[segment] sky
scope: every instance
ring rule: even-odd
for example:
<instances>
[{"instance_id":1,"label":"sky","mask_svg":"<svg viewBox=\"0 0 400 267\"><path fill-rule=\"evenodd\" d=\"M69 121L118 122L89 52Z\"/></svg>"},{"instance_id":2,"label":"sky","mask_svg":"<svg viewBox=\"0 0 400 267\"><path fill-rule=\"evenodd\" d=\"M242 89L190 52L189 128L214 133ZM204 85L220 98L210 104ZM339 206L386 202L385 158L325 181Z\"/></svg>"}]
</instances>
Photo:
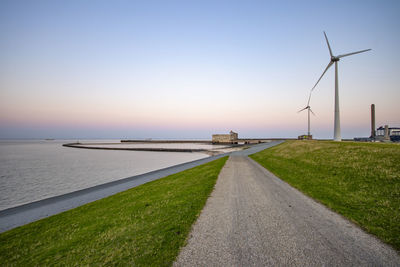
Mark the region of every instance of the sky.
<instances>
[{"instance_id":1,"label":"sky","mask_svg":"<svg viewBox=\"0 0 400 267\"><path fill-rule=\"evenodd\" d=\"M370 135L370 104L376 105L376 126L385 125L400 127L400 64L400 1L217 1L152 1L111 1L91 0L39 1L1 0L0 6L0 138L147 138L210 139L213 133L227 133L231 130L238 132L240 137L296 137L307 132L307 112L296 113L306 106L309 92L331 59L322 31L327 33L334 55L372 48L368 52L344 58L338 62L342 138L350 138ZM314 90L310 105L316 116L311 116L311 132L315 138L333 138L334 100L334 67L331 67Z\"/></svg>"}]
</instances>

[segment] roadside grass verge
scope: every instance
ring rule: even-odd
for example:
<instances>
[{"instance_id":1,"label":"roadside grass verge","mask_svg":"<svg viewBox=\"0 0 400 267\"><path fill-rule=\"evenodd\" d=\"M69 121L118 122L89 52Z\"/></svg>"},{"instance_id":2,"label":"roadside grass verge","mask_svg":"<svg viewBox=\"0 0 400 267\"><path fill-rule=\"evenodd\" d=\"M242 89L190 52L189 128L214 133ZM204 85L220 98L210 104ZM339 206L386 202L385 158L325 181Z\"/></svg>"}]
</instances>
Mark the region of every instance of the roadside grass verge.
<instances>
[{"instance_id":1,"label":"roadside grass verge","mask_svg":"<svg viewBox=\"0 0 400 267\"><path fill-rule=\"evenodd\" d=\"M228 158L224 157L206 164L139 186L117 194L21 227L0 234L0 261L2 266L8 265L17 266L65 265L71 266L94 265L171 266L191 229L191 225L195 222L214 186L220 171Z\"/></svg>"},{"instance_id":2,"label":"roadside grass verge","mask_svg":"<svg viewBox=\"0 0 400 267\"><path fill-rule=\"evenodd\" d=\"M309 141L289 141L252 155L253 159L282 179L306 194L348 218L370 233L374 234L400 251L400 145L393 144L344 142Z\"/></svg>"}]
</instances>

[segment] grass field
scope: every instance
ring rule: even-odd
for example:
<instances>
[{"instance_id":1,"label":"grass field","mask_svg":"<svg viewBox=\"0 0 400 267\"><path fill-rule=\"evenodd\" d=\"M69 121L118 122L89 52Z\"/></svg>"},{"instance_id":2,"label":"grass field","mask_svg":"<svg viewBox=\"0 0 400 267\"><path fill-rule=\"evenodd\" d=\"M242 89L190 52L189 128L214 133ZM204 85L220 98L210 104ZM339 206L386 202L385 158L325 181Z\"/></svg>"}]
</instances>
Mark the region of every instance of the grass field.
<instances>
[{"instance_id":1,"label":"grass field","mask_svg":"<svg viewBox=\"0 0 400 267\"><path fill-rule=\"evenodd\" d=\"M0 265L24 266L65 265L71 266L94 265L169 266L173 263L191 228L192 223L196 220L215 184L217 177L227 158L226 157L143 185L86 205L0 234Z\"/></svg>"},{"instance_id":2,"label":"grass field","mask_svg":"<svg viewBox=\"0 0 400 267\"><path fill-rule=\"evenodd\" d=\"M367 231L374 234L400 251L400 145L396 144L368 143L342 142L308 141L289 141L275 147L262 151L251 156L255 160L279 177L306 194L317 200L353 221Z\"/></svg>"}]
</instances>

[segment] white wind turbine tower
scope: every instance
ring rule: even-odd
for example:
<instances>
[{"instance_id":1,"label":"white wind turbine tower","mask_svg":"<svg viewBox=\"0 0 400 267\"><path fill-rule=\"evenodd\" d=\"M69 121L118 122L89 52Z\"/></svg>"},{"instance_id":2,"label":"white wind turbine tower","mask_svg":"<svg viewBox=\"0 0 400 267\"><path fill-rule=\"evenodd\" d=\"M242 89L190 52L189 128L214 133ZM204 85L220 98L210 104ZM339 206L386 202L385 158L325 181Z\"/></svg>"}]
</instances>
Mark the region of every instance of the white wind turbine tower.
<instances>
[{"instance_id":1,"label":"white wind turbine tower","mask_svg":"<svg viewBox=\"0 0 400 267\"><path fill-rule=\"evenodd\" d=\"M310 106L311 92L310 93L309 98L307 104L308 105L304 108L298 111L298 113L307 109L308 111L308 138L309 138L311 134L310 133L310 112L315 116L314 112L312 111Z\"/></svg>"},{"instance_id":2,"label":"white wind turbine tower","mask_svg":"<svg viewBox=\"0 0 400 267\"><path fill-rule=\"evenodd\" d=\"M341 141L340 119L339 103L338 72L338 62L340 58L360 53L365 52L370 50L372 49L368 49L350 53L345 54L336 56L333 55L328 39L325 32L324 33L325 37L331 58L330 62L329 63L324 71L314 86L311 90L312 92L323 76L330 67L335 63L335 99L334 120L334 140L337 141Z\"/></svg>"}]
</instances>

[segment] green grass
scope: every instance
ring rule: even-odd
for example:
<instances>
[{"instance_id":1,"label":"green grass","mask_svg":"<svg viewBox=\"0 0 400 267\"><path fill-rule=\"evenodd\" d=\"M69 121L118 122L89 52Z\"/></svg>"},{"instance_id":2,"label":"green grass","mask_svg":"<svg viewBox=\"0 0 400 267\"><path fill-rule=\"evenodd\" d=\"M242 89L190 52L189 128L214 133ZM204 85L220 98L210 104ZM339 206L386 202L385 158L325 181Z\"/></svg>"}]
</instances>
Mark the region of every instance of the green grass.
<instances>
[{"instance_id":1,"label":"green grass","mask_svg":"<svg viewBox=\"0 0 400 267\"><path fill-rule=\"evenodd\" d=\"M348 218L369 232L374 234L400 251L400 145L394 144L370 143L340 142L306 141L290 141L252 155L251 157L276 175L301 191Z\"/></svg>"},{"instance_id":2,"label":"green grass","mask_svg":"<svg viewBox=\"0 0 400 267\"><path fill-rule=\"evenodd\" d=\"M120 265L151 266L170 266L178 255L179 249L184 243L193 223L198 216L214 186L219 173L228 157L226 157L140 186L51 217L0 234L0 265L24 266L61 265Z\"/></svg>"}]
</instances>

